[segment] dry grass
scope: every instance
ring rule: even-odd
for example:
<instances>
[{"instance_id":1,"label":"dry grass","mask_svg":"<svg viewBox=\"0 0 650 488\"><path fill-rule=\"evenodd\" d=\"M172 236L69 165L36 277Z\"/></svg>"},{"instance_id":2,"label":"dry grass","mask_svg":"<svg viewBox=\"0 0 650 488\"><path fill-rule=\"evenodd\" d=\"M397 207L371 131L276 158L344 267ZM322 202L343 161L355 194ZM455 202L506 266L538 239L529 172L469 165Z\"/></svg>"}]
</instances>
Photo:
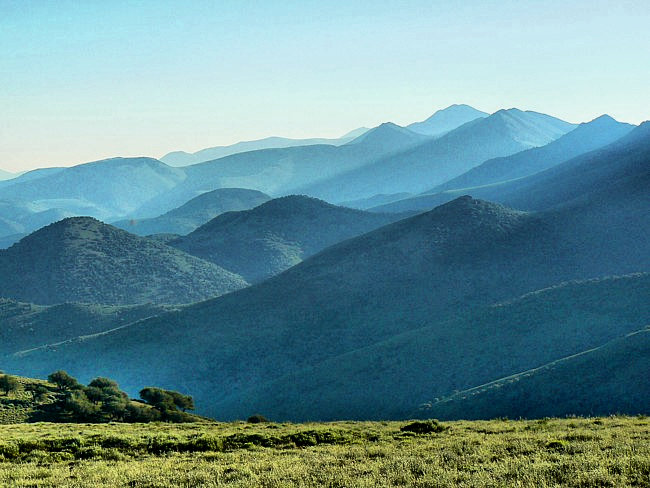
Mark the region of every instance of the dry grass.
<instances>
[{"instance_id":1,"label":"dry grass","mask_svg":"<svg viewBox=\"0 0 650 488\"><path fill-rule=\"evenodd\" d=\"M450 428L442 432L422 435L399 431L406 422L341 422L321 424L138 424L134 425L116 424L28 424L0 426L0 486L112 487L233 486L291 487L295 486L366 487L374 486L469 487L507 486L536 487L568 486L586 487L650 486L650 420L644 417L609 417L526 421L501 420L445 423Z\"/></svg>"}]
</instances>

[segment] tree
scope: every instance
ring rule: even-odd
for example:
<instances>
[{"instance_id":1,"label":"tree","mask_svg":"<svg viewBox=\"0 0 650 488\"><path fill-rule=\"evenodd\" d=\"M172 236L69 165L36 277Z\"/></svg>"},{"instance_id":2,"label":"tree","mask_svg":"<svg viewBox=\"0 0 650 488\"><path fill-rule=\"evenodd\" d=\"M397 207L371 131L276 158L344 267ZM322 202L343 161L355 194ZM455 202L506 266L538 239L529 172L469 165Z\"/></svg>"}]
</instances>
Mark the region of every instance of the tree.
<instances>
[{"instance_id":1,"label":"tree","mask_svg":"<svg viewBox=\"0 0 650 488\"><path fill-rule=\"evenodd\" d=\"M140 395L141 399L161 412L163 419L175 422L180 422L186 420L188 416L178 411L178 407L184 410L195 408L193 398L175 391L165 390L153 387L148 387L140 390Z\"/></svg>"},{"instance_id":2,"label":"tree","mask_svg":"<svg viewBox=\"0 0 650 488\"><path fill-rule=\"evenodd\" d=\"M48 376L48 381L52 383L56 384L60 391L65 391L69 390L78 389L80 386L78 382L74 377L70 376L67 372L62 370L58 370Z\"/></svg>"},{"instance_id":3,"label":"tree","mask_svg":"<svg viewBox=\"0 0 650 488\"><path fill-rule=\"evenodd\" d=\"M16 390L19 384L17 380L13 376L5 375L0 376L0 387L5 393L6 396L11 392Z\"/></svg>"},{"instance_id":4,"label":"tree","mask_svg":"<svg viewBox=\"0 0 650 488\"><path fill-rule=\"evenodd\" d=\"M92 387L103 389L110 388L115 389L119 389L118 383L108 378L102 377L97 377L91 381L87 386Z\"/></svg>"},{"instance_id":5,"label":"tree","mask_svg":"<svg viewBox=\"0 0 650 488\"><path fill-rule=\"evenodd\" d=\"M181 409L184 413L187 410L194 410L195 407L193 399L191 396L182 394L176 391L165 390L165 392L171 396L176 407Z\"/></svg>"}]
</instances>

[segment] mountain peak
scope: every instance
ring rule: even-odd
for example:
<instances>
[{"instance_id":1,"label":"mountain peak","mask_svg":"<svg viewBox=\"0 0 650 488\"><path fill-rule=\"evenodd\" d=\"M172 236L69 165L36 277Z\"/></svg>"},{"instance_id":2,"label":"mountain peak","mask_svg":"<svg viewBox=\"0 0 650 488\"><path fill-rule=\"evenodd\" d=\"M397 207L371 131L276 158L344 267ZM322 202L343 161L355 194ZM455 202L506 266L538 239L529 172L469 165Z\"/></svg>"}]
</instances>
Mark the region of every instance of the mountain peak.
<instances>
[{"instance_id":1,"label":"mountain peak","mask_svg":"<svg viewBox=\"0 0 650 488\"><path fill-rule=\"evenodd\" d=\"M446 108L439 110L422 122L417 122L407 126L408 129L421 134L428 135L439 136L471 121L490 115L465 104L453 104Z\"/></svg>"},{"instance_id":2,"label":"mountain peak","mask_svg":"<svg viewBox=\"0 0 650 488\"><path fill-rule=\"evenodd\" d=\"M379 146L391 146L399 144L411 144L426 140L426 137L421 134L415 132L391 122L385 122L371 129L364 133L360 136L348 143L350 145L359 144Z\"/></svg>"}]
</instances>

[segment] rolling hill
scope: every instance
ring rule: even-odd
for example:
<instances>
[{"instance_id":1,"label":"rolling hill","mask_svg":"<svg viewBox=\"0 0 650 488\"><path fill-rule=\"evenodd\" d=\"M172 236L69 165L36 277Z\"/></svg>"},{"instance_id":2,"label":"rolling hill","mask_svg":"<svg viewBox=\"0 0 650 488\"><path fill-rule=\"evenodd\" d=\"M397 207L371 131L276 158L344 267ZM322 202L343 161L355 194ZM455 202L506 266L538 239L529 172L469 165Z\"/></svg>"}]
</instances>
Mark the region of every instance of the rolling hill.
<instances>
[{"instance_id":1,"label":"rolling hill","mask_svg":"<svg viewBox=\"0 0 650 488\"><path fill-rule=\"evenodd\" d=\"M646 373L650 370L650 328L646 328L613 340L601 346L545 364L533 369L460 392L427 405L420 412L421 416L445 419L473 419L502 417L517 418L542 418L552 416L566 416L579 412L584 415L603 416L611 414L614 410L619 414L644 414L650 402L650 387Z\"/></svg>"},{"instance_id":2,"label":"rolling hill","mask_svg":"<svg viewBox=\"0 0 650 488\"><path fill-rule=\"evenodd\" d=\"M401 384L409 384L401 373L408 363L434 360L424 350L425 341L413 341L416 347L407 354L386 348L380 356L393 366L391 377L375 371L373 362L362 362L361 377L328 376L345 356L409 333L431 326L430 336L438 349L459 359L458 365L445 360L444 378L436 388L436 378L426 383L426 399L514 374L603 343L616 330L613 324L637 329L643 326L626 319L644 320L647 289L632 286L617 295L630 300L627 305L585 297L584 313L546 301L520 316L516 325L510 319L472 331L475 314L482 315L484 307L569 280L648 271L648 204L631 193L602 193L598 208L589 202L539 214L524 213L468 197L459 198L429 212L408 218L330 247L290 269L260 284L116 331L6 360L11 369L21 374L41 375L62 366L78 376L109 373L129 390L145 383L191 392L206 408L204 413L221 418L242 418L253 408L265 405L267 415L294 419L398 415L381 399L387 388L403 391ZM309 373L311 389L299 389L305 400L292 406L280 401L284 390L265 387L302 370ZM534 347L541 337L533 326L534 311L549 320L544 329L552 340L535 352ZM527 345L511 362L503 360L502 341L518 339ZM350 396L336 397L326 391L348 381L359 386ZM570 322L574 339L569 341L560 331ZM419 404L423 397L413 394L408 397L411 406ZM364 383L385 385L383 389L363 388ZM458 324L471 328L462 334ZM485 342L494 331L495 342ZM600 338L596 344L588 344L590 338ZM519 327L509 340L513 325ZM598 326L597 333L584 330ZM318 378L316 370L327 374ZM518 344L510 342L512 352Z\"/></svg>"},{"instance_id":3,"label":"rolling hill","mask_svg":"<svg viewBox=\"0 0 650 488\"><path fill-rule=\"evenodd\" d=\"M239 153L267 149L314 145L321 145L325 144L338 146L349 142L369 129L364 127L349 132L339 138L332 139L322 138L298 139L293 139L281 137L269 137L262 139L250 141L244 141L234 144L226 146L220 146L203 149L194 153L189 153L182 151L177 151L169 153L159 159L170 166L186 166L203 162L217 159Z\"/></svg>"},{"instance_id":4,"label":"rolling hill","mask_svg":"<svg viewBox=\"0 0 650 488\"><path fill-rule=\"evenodd\" d=\"M89 217L77 217L63 220L36 231L8 249L0 252L0 296L37 304L54 304L66 302L100 303L113 305L147 303L187 303L223 294L248 285L242 278L212 264L149 239L138 237Z\"/></svg>"},{"instance_id":5,"label":"rolling hill","mask_svg":"<svg viewBox=\"0 0 650 488\"><path fill-rule=\"evenodd\" d=\"M498 111L490 116L469 122L442 136L350 170L299 189L303 193L334 202L338 202L370 197L377 194L388 194L404 192L419 193L462 174L489 159L513 154L532 147L543 146L572 130L575 126L547 115L511 109Z\"/></svg>"},{"instance_id":6,"label":"rolling hill","mask_svg":"<svg viewBox=\"0 0 650 488\"><path fill-rule=\"evenodd\" d=\"M251 209L271 199L271 197L258 191L235 188L223 188L202 194L181 206L155 218L136 220L124 220L112 223L116 227L121 228L138 235L167 234L174 234L185 235L217 216L225 212Z\"/></svg>"},{"instance_id":7,"label":"rolling hill","mask_svg":"<svg viewBox=\"0 0 650 488\"><path fill-rule=\"evenodd\" d=\"M489 114L475 109L469 105L461 104L454 104L449 107L437 111L431 116L423 121L410 124L406 127L415 132L426 135L435 136L440 136L457 128L464 124L480 118L484 118L489 116Z\"/></svg>"},{"instance_id":8,"label":"rolling hill","mask_svg":"<svg viewBox=\"0 0 650 488\"><path fill-rule=\"evenodd\" d=\"M211 262L242 276L249 282L257 282L279 273L329 246L370 231L400 219L403 215L371 213L332 205L323 201L303 196L294 195L271 200L251 210L227 213L217 217L186 236L170 242L169 245Z\"/></svg>"}]
</instances>

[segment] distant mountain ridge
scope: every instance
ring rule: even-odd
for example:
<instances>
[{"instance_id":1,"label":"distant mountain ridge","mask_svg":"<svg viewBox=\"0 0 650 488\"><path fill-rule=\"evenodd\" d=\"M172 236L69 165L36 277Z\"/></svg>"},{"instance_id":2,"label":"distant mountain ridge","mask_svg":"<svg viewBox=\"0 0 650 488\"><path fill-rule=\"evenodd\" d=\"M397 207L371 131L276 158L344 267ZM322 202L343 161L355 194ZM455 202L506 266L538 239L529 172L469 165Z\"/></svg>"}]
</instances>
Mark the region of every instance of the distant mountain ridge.
<instances>
[{"instance_id":1,"label":"distant mountain ridge","mask_svg":"<svg viewBox=\"0 0 650 488\"><path fill-rule=\"evenodd\" d=\"M236 188L222 188L209 192L203 193L181 206L155 218L135 220L124 220L112 223L112 225L139 235L164 234L175 234L184 235L193 231L198 227L224 212L246 210L257 206L271 199L271 197L259 191Z\"/></svg>"},{"instance_id":2,"label":"distant mountain ridge","mask_svg":"<svg viewBox=\"0 0 650 488\"><path fill-rule=\"evenodd\" d=\"M442 136L373 161L319 182L308 185L298 191L330 201L338 202L371 197L377 194L387 194L403 192L418 193L449 180L494 157L507 156L532 147L544 145L556 139L576 126L543 114L511 109L499 111L487 117L473 120Z\"/></svg>"},{"instance_id":3,"label":"distant mountain ridge","mask_svg":"<svg viewBox=\"0 0 650 488\"><path fill-rule=\"evenodd\" d=\"M542 210L567 203L576 199L590 199L598 206L598 198L594 194L616 192L633 192L639 195L640 202L647 201L648 195L644 188L650 178L650 122L645 122L612 143L598 149L582 154L535 174L520 178L478 187L447 190L433 194L425 194L371 208L375 211L384 212L425 211L452 200L463 194L470 194L477 198L481 198L501 203L524 210Z\"/></svg>"},{"instance_id":4,"label":"distant mountain ridge","mask_svg":"<svg viewBox=\"0 0 650 488\"><path fill-rule=\"evenodd\" d=\"M46 305L67 302L79 302L118 305L145 303L188 303L220 295L247 286L246 282L240 277L217 266L151 240L136 236L88 217L73 217L49 225L26 237L8 249L0 252L0 296L17 300Z\"/></svg>"},{"instance_id":5,"label":"distant mountain ridge","mask_svg":"<svg viewBox=\"0 0 650 488\"><path fill-rule=\"evenodd\" d=\"M148 200L169 190L186 178L182 170L172 168L152 158L113 158L66 168L27 173L0 188L0 199L7 199L28 201L79 214L102 218L126 215L134 211Z\"/></svg>"},{"instance_id":6,"label":"distant mountain ridge","mask_svg":"<svg viewBox=\"0 0 650 488\"><path fill-rule=\"evenodd\" d=\"M603 147L619 139L633 130L635 126L630 124L620 123L607 115L603 115L587 123L580 124L578 127L546 145L529 149L513 155L489 160L462 175L443 184L428 192L432 193L450 189L474 187L527 176L542 171L581 154Z\"/></svg>"},{"instance_id":7,"label":"distant mountain ridge","mask_svg":"<svg viewBox=\"0 0 650 488\"><path fill-rule=\"evenodd\" d=\"M226 146L220 146L203 149L194 153L189 153L182 151L171 152L160 158L161 161L172 166L186 166L216 159L239 153L265 149L326 144L338 146L346 143L359 136L369 129L363 127L351 131L339 138L330 139L326 138L293 139L281 137L269 137L257 140L240 142Z\"/></svg>"}]
</instances>

